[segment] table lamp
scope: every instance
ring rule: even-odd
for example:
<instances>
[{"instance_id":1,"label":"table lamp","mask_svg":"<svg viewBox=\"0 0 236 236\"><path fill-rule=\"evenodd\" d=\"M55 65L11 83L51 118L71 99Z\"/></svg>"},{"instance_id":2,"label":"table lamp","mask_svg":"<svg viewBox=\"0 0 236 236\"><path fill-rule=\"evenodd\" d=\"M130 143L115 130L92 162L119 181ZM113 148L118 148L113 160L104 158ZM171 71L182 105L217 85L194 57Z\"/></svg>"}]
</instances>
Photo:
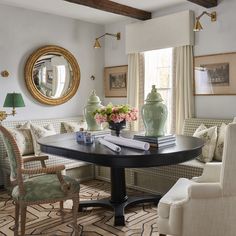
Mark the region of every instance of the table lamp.
<instances>
[{"instance_id":1,"label":"table lamp","mask_svg":"<svg viewBox=\"0 0 236 236\"><path fill-rule=\"evenodd\" d=\"M21 94L20 93L16 93L12 92L14 93L8 93L5 99L3 107L12 107L12 113L8 114L8 113L5 112L7 111L0 111L0 121L5 120L7 116L12 115L14 116L16 113L16 112L15 108L18 107L25 107L24 101Z\"/></svg>"}]
</instances>

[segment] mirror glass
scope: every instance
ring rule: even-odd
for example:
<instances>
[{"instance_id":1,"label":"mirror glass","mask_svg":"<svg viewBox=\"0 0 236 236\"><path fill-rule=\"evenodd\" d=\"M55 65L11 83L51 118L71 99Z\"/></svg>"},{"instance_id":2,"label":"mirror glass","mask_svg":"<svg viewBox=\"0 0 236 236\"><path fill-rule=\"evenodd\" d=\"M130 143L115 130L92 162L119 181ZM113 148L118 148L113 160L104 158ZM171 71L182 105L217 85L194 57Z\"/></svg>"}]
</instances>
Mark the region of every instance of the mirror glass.
<instances>
[{"instance_id":1,"label":"mirror glass","mask_svg":"<svg viewBox=\"0 0 236 236\"><path fill-rule=\"evenodd\" d=\"M64 96L70 89L72 85L73 75L71 66L64 56L57 54L53 54L49 53L51 54L46 54L38 58L38 59L35 63L33 70L33 82L40 93L43 95L53 99L57 99Z\"/></svg>"},{"instance_id":2,"label":"mirror glass","mask_svg":"<svg viewBox=\"0 0 236 236\"><path fill-rule=\"evenodd\" d=\"M80 82L80 69L78 63L76 59L69 51L64 48L57 46L53 45L49 45L38 49L34 52L31 55L28 59L25 66L25 79L26 85L29 91L33 97L42 103L50 105L58 105L66 102L74 96L78 89Z\"/></svg>"}]
</instances>

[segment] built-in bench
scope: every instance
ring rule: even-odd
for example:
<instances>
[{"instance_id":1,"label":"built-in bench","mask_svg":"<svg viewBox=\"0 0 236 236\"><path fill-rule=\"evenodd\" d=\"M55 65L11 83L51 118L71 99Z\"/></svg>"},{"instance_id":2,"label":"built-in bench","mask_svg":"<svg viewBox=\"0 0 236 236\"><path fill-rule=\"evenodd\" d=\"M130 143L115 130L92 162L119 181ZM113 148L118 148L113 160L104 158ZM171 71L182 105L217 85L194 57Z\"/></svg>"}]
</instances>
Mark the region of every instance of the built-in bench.
<instances>
[{"instance_id":1,"label":"built-in bench","mask_svg":"<svg viewBox=\"0 0 236 236\"><path fill-rule=\"evenodd\" d=\"M159 167L145 168L138 168L126 169L126 182L129 187L149 192L158 193L165 193L181 177L191 178L195 176L199 176L202 174L204 163L197 161L196 159L176 165ZM67 159L67 158L49 155L48 165L65 164L68 175L72 175L81 180L91 179L93 178L110 181L110 172L109 168L100 166L94 166L91 164L80 161ZM207 127L216 126L220 127L223 122L227 124L233 121L232 120L226 119L207 119L194 118L185 120L183 130L184 135L192 136L195 131L203 122ZM10 168L8 159L6 155L6 151L0 137L0 185L4 184L6 186L9 182ZM83 117L75 117L73 118L51 119L31 120L32 123L42 126L52 123L57 133L66 133L62 122L80 122ZM1 124L8 128L13 128L26 122L26 121L5 121ZM27 167L38 167L39 163L36 162Z\"/></svg>"},{"instance_id":2,"label":"built-in bench","mask_svg":"<svg viewBox=\"0 0 236 236\"><path fill-rule=\"evenodd\" d=\"M50 159L46 161L46 165L51 165L64 164L66 168L66 174L72 176L81 180L85 180L94 178L94 168L92 164L80 161L69 159L62 157L52 155L48 155ZM3 141L0 136L0 186L3 185L6 187L9 186L10 174L10 166L5 147L4 146ZM50 124L52 124L54 128L57 133L65 133L66 131L64 126L61 122L74 122L78 123L82 121L84 117L74 117L70 118L64 118L46 119L42 119L30 120L31 123L36 125L43 126ZM2 122L2 125L8 128L16 128L26 123L29 120L13 121L6 121L8 120ZM30 162L25 164L26 167L31 168L35 168L40 167L40 162Z\"/></svg>"}]
</instances>

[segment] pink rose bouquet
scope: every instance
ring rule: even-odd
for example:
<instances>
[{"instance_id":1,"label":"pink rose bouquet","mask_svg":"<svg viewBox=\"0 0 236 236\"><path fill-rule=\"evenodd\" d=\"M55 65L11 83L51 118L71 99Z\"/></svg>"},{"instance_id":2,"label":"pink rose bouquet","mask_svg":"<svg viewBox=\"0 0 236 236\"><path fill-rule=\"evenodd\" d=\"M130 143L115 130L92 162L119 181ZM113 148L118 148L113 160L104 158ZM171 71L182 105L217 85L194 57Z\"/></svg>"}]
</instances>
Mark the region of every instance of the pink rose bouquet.
<instances>
[{"instance_id":1,"label":"pink rose bouquet","mask_svg":"<svg viewBox=\"0 0 236 236\"><path fill-rule=\"evenodd\" d=\"M129 106L130 105L116 105L108 104L108 105L102 108L98 109L94 112L94 116L97 123L109 122L113 121L115 123L119 123L123 121L125 121L129 122L137 120L137 118L138 110Z\"/></svg>"}]
</instances>

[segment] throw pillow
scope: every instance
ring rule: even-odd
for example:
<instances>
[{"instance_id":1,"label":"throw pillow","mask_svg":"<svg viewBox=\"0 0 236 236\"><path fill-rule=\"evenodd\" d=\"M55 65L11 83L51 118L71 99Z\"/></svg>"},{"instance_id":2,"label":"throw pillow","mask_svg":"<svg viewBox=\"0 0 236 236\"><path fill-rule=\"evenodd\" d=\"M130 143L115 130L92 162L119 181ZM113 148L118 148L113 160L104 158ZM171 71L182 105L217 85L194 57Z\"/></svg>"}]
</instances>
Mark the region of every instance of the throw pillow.
<instances>
[{"instance_id":1,"label":"throw pillow","mask_svg":"<svg viewBox=\"0 0 236 236\"><path fill-rule=\"evenodd\" d=\"M62 124L64 127L67 133L75 132L80 130L80 128L82 128L86 130L87 128L86 122L82 121L80 122L62 122Z\"/></svg>"},{"instance_id":2,"label":"throw pillow","mask_svg":"<svg viewBox=\"0 0 236 236\"><path fill-rule=\"evenodd\" d=\"M43 127L36 125L32 124L30 125L32 137L33 139L33 143L35 155L41 155L40 146L37 142L40 138L56 134L56 132L52 124L49 124Z\"/></svg>"},{"instance_id":3,"label":"throw pillow","mask_svg":"<svg viewBox=\"0 0 236 236\"><path fill-rule=\"evenodd\" d=\"M214 154L217 138L217 126L206 128L206 126L202 124L198 127L198 128L193 135L195 137L201 138L205 143L202 149L202 155L200 155L197 159L202 162L208 162L212 161Z\"/></svg>"},{"instance_id":4,"label":"throw pillow","mask_svg":"<svg viewBox=\"0 0 236 236\"><path fill-rule=\"evenodd\" d=\"M20 152L22 156L25 155L29 155L34 153L34 150L32 137L30 129L30 123L28 122L24 124L19 126L18 128L10 129L9 130L12 135L14 138L18 146Z\"/></svg>"},{"instance_id":5,"label":"throw pillow","mask_svg":"<svg viewBox=\"0 0 236 236\"><path fill-rule=\"evenodd\" d=\"M215 151L214 159L218 161L222 161L223 150L224 146L224 138L227 126L225 123L222 123L219 129L219 132L217 141Z\"/></svg>"},{"instance_id":6,"label":"throw pillow","mask_svg":"<svg viewBox=\"0 0 236 236\"><path fill-rule=\"evenodd\" d=\"M201 124L196 130L194 134L206 129L208 128L203 124Z\"/></svg>"}]
</instances>

